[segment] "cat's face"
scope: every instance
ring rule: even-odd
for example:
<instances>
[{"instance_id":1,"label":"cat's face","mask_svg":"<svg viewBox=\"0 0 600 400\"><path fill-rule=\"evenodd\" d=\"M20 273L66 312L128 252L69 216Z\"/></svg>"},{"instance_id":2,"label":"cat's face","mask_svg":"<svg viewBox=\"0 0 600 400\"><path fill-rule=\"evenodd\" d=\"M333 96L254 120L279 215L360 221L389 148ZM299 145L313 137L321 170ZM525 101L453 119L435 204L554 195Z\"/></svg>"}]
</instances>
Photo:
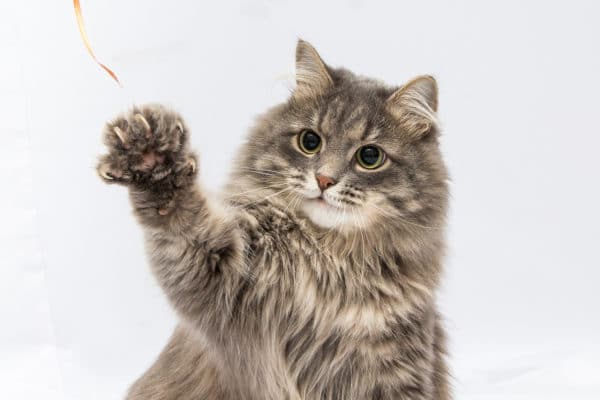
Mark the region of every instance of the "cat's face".
<instances>
[{"instance_id":1,"label":"cat's face","mask_svg":"<svg viewBox=\"0 0 600 400\"><path fill-rule=\"evenodd\" d=\"M388 222L426 225L432 223L431 212L444 213L446 198L446 173L438 149L435 119L436 97L435 81L428 77L419 78L397 90L388 88L375 81L358 77L345 70L335 70L325 66L311 46L301 41L297 55L298 87L288 103L276 108L266 115L250 138L244 167L247 174L255 175L273 195L286 198L290 207L300 211L315 224L323 228L348 229L367 229L375 224Z\"/></svg>"}]
</instances>

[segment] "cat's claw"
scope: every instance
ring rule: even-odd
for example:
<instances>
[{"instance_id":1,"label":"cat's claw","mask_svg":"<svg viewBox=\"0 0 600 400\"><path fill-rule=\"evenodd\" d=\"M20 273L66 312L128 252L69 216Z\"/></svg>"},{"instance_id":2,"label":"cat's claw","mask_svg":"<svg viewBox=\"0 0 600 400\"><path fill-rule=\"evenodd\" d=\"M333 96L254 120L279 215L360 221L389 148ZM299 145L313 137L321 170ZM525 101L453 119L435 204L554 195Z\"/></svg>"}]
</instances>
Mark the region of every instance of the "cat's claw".
<instances>
[{"instance_id":1,"label":"cat's claw","mask_svg":"<svg viewBox=\"0 0 600 400\"><path fill-rule=\"evenodd\" d=\"M136 114L135 114L134 118L142 124L143 124L146 129L147 133L147 136L150 136L152 132L151 131L151 127L150 125L143 115L139 113L138 113Z\"/></svg>"},{"instance_id":2,"label":"cat's claw","mask_svg":"<svg viewBox=\"0 0 600 400\"><path fill-rule=\"evenodd\" d=\"M188 166L191 168L191 172L193 173L196 172L196 162L194 158L189 158L187 162L188 162Z\"/></svg>"},{"instance_id":3,"label":"cat's claw","mask_svg":"<svg viewBox=\"0 0 600 400\"><path fill-rule=\"evenodd\" d=\"M107 180L114 180L114 177L111 175L106 167L101 165L98 169L98 172L101 177Z\"/></svg>"},{"instance_id":4,"label":"cat's claw","mask_svg":"<svg viewBox=\"0 0 600 400\"><path fill-rule=\"evenodd\" d=\"M112 128L114 132L124 145L125 143L126 145L127 139L126 134L118 127L116 126Z\"/></svg>"}]
</instances>

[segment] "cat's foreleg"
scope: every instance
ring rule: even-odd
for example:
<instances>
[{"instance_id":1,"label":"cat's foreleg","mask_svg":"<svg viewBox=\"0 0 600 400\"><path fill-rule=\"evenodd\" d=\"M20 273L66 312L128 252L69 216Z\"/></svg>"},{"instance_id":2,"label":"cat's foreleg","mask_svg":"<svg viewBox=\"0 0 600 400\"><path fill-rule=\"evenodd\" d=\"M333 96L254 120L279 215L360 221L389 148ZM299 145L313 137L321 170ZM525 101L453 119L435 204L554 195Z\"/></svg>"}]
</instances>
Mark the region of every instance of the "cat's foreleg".
<instances>
[{"instance_id":1,"label":"cat's foreleg","mask_svg":"<svg viewBox=\"0 0 600 400\"><path fill-rule=\"evenodd\" d=\"M187 128L179 115L159 105L147 105L133 110L115 119L106 125L104 141L110 151L99 159L98 172L105 182L122 184L128 187L135 214L144 228L148 251L154 273L174 308L184 319L210 327L222 326L223 320L229 314L226 308L243 279L245 239L233 211L219 210L202 191L195 179L197 171L197 159L189 149Z\"/></svg>"}]
</instances>

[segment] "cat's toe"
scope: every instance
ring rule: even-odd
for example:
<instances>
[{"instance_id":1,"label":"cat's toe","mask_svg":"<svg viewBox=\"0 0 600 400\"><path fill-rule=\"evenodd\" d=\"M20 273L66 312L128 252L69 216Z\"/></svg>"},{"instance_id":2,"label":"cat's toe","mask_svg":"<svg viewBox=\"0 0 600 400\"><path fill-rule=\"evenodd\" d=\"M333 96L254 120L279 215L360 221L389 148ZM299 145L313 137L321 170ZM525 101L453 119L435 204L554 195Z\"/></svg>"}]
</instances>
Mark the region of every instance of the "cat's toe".
<instances>
[{"instance_id":1,"label":"cat's toe","mask_svg":"<svg viewBox=\"0 0 600 400\"><path fill-rule=\"evenodd\" d=\"M197 166L197 164L195 158L191 157L187 159L187 164L186 166L190 169L192 173L196 172Z\"/></svg>"},{"instance_id":2,"label":"cat's toe","mask_svg":"<svg viewBox=\"0 0 600 400\"><path fill-rule=\"evenodd\" d=\"M118 171L116 171L112 170L108 164L104 163L101 162L97 167L97 172L100 177L105 181L108 183L114 183L118 181L121 175Z\"/></svg>"},{"instance_id":3,"label":"cat's toe","mask_svg":"<svg viewBox=\"0 0 600 400\"><path fill-rule=\"evenodd\" d=\"M118 160L110 155L106 155L101 157L99 161L96 169L99 176L107 183L123 183L127 182L131 179L131 175L124 170L119 164Z\"/></svg>"},{"instance_id":4,"label":"cat's toe","mask_svg":"<svg viewBox=\"0 0 600 400\"><path fill-rule=\"evenodd\" d=\"M111 172L107 166L99 166L97 169L97 171L101 178L108 181L114 181L114 177Z\"/></svg>"}]
</instances>

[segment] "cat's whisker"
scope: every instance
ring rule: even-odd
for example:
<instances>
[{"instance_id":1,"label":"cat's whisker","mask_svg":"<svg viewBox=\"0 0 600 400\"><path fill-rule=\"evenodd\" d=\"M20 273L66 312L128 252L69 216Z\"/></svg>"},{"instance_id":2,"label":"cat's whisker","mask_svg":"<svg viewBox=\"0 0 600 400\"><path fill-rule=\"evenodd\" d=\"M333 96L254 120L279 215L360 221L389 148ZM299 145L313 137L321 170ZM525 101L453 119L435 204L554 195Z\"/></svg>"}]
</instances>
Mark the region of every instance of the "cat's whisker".
<instances>
[{"instance_id":1,"label":"cat's whisker","mask_svg":"<svg viewBox=\"0 0 600 400\"><path fill-rule=\"evenodd\" d=\"M294 191L292 193L292 200L290 200L284 210L284 213L287 213L288 210L293 203L295 205L290 209L295 209L298 203L298 200L302 198L302 195Z\"/></svg>"},{"instance_id":2,"label":"cat's whisker","mask_svg":"<svg viewBox=\"0 0 600 400\"><path fill-rule=\"evenodd\" d=\"M290 188L284 188L283 190L273 193L263 198L247 203L243 204L243 207L246 207L269 199L273 197L281 194L287 191L293 190Z\"/></svg>"},{"instance_id":3,"label":"cat's whisker","mask_svg":"<svg viewBox=\"0 0 600 400\"><path fill-rule=\"evenodd\" d=\"M262 154L261 156L261 160L270 161L274 164L274 166L278 168L285 169L289 168L289 166L280 159L268 154Z\"/></svg>"},{"instance_id":4,"label":"cat's whisker","mask_svg":"<svg viewBox=\"0 0 600 400\"><path fill-rule=\"evenodd\" d=\"M272 176L279 175L281 174L273 172L266 170L261 170L249 168L240 168L237 170L241 171L246 172L258 173Z\"/></svg>"},{"instance_id":5,"label":"cat's whisker","mask_svg":"<svg viewBox=\"0 0 600 400\"><path fill-rule=\"evenodd\" d=\"M406 219L399 215L399 213L392 213L388 211L382 209L378 206L374 204L370 204L370 206L371 206L378 210L385 216L389 216L395 218L404 223L418 227L426 229L438 230L443 229L443 227L433 226L429 226L410 221Z\"/></svg>"},{"instance_id":6,"label":"cat's whisker","mask_svg":"<svg viewBox=\"0 0 600 400\"><path fill-rule=\"evenodd\" d=\"M303 201L304 197L303 195L299 194L297 197L297 199L293 207L295 209L301 205L299 204Z\"/></svg>"},{"instance_id":7,"label":"cat's whisker","mask_svg":"<svg viewBox=\"0 0 600 400\"><path fill-rule=\"evenodd\" d=\"M243 175L247 178L253 179L256 183L258 185L263 184L265 179L282 178L286 178L282 175L281 175L273 173L261 171L240 171L240 173L245 174Z\"/></svg>"},{"instance_id":8,"label":"cat's whisker","mask_svg":"<svg viewBox=\"0 0 600 400\"><path fill-rule=\"evenodd\" d=\"M274 161L275 162L280 163L283 161L279 158L276 158L276 157L269 154L264 154L260 157L264 160Z\"/></svg>"},{"instance_id":9,"label":"cat's whisker","mask_svg":"<svg viewBox=\"0 0 600 400\"><path fill-rule=\"evenodd\" d=\"M229 194L229 197L237 197L242 196L246 194L253 193L263 190L276 189L280 189L282 185L282 184L278 183L273 185L263 186L242 192L238 192Z\"/></svg>"},{"instance_id":10,"label":"cat's whisker","mask_svg":"<svg viewBox=\"0 0 600 400\"><path fill-rule=\"evenodd\" d=\"M280 176L274 173L267 172L261 171L249 171L252 172L253 174L257 174L263 176L270 176L268 177L276 176Z\"/></svg>"},{"instance_id":11,"label":"cat's whisker","mask_svg":"<svg viewBox=\"0 0 600 400\"><path fill-rule=\"evenodd\" d=\"M271 173L275 175L284 175L284 173L283 172L269 169L264 169L248 167L236 167L236 170L242 170L254 172L260 172Z\"/></svg>"}]
</instances>

